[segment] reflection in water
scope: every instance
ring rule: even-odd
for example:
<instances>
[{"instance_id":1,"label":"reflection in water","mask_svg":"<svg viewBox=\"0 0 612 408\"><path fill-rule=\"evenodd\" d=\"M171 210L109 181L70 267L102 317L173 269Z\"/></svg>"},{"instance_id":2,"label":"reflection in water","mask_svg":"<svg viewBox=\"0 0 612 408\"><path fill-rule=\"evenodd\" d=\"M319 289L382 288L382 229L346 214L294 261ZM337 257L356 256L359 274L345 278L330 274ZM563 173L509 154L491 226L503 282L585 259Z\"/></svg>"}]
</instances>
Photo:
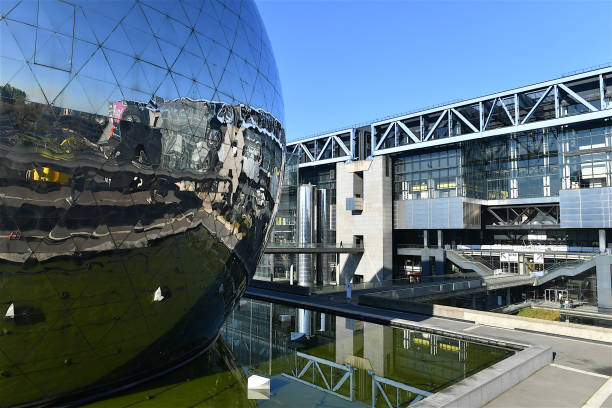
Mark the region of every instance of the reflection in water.
<instances>
[{"instance_id":1,"label":"reflection in water","mask_svg":"<svg viewBox=\"0 0 612 408\"><path fill-rule=\"evenodd\" d=\"M164 408L169 407L221 407L225 408L240 407L256 407L256 402L247 400L246 378L244 373L238 366L232 354L228 349L223 339L219 339L208 352L186 365L174 371L167 375L109 399L96 402L86 406L91 408L154 407Z\"/></svg>"},{"instance_id":2,"label":"reflection in water","mask_svg":"<svg viewBox=\"0 0 612 408\"><path fill-rule=\"evenodd\" d=\"M203 398L209 398L200 406L248 406L256 401L246 399L246 376L230 377L238 364L249 375L255 374L271 378L270 400L257 400L257 406L371 406L374 380L376 407L384 407L387 399L393 405L405 406L451 385L513 354L510 350L409 330L390 327L302 309L246 299L231 313L221 330L221 338L213 351L174 373L123 395L91 405L95 407L125 406L130 403L145 407L170 401L173 407L193 406ZM220 362L228 365L220 371L216 365ZM234 405L228 405L228 395L232 396ZM199 384L206 389L194 388L192 384ZM228 353L220 360L220 353ZM301 329L308 332L297 335ZM208 363L210 358L217 363Z\"/></svg>"}]
</instances>

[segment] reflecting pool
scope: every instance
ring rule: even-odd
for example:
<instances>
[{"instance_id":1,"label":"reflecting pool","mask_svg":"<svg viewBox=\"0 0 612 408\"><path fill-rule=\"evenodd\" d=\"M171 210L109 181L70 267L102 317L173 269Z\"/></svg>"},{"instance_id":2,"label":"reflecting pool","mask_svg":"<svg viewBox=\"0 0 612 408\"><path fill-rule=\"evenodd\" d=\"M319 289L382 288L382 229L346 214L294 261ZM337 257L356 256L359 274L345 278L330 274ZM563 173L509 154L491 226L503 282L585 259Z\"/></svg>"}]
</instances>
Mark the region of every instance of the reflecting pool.
<instances>
[{"instance_id":1,"label":"reflecting pool","mask_svg":"<svg viewBox=\"0 0 612 408\"><path fill-rule=\"evenodd\" d=\"M511 355L515 351L412 330L391 327L283 305L247 299L243 299L230 315L221 330L220 337L211 349L193 361L170 373L130 390L120 392L107 399L92 403L87 407L274 407L289 406L293 408L319 406L327 407L372 406L373 396L377 407L406 406L459 381ZM270 377L270 393L251 393L247 392L247 378L250 374Z\"/></svg>"}]
</instances>

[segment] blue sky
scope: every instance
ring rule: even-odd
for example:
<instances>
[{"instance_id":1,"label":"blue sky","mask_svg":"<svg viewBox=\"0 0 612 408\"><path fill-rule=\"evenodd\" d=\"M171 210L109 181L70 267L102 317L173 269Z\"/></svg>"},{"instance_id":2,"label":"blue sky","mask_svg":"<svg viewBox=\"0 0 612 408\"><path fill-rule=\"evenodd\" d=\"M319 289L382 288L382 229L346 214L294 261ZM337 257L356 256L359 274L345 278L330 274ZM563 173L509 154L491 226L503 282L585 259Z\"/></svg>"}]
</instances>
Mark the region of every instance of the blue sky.
<instances>
[{"instance_id":1,"label":"blue sky","mask_svg":"<svg viewBox=\"0 0 612 408\"><path fill-rule=\"evenodd\" d=\"M405 1L256 0L270 38L279 70L284 95L285 119L288 141L326 131L456 99L466 99L554 78L575 70L612 62L612 1L573 0L555 1L551 0L509 1L494 0Z\"/></svg>"}]
</instances>

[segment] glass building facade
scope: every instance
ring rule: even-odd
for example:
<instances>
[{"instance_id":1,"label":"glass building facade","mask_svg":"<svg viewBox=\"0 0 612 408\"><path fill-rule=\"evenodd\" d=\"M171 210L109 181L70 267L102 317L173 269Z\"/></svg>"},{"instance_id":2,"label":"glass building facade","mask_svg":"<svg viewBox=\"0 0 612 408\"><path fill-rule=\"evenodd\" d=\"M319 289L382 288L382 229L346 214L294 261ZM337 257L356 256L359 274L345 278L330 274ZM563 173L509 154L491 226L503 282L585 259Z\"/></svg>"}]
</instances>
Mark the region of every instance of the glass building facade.
<instances>
[{"instance_id":1,"label":"glass building facade","mask_svg":"<svg viewBox=\"0 0 612 408\"><path fill-rule=\"evenodd\" d=\"M560 128L544 128L521 134L513 134L471 141L433 151L412 153L394 158L394 200L406 200L463 197L484 200L499 200L546 197L557 197L561 189L571 189L607 187L612 185L612 126L585 125Z\"/></svg>"},{"instance_id":2,"label":"glass building facade","mask_svg":"<svg viewBox=\"0 0 612 408\"><path fill-rule=\"evenodd\" d=\"M612 186L612 125L604 126L595 126L587 124L581 126L566 127L560 132L561 152L560 150L562 168L561 177L561 184L563 189L579 189Z\"/></svg>"},{"instance_id":3,"label":"glass building facade","mask_svg":"<svg viewBox=\"0 0 612 408\"><path fill-rule=\"evenodd\" d=\"M428 152L394 158L394 200L428 199L457 197L464 197L485 200L504 200L508 199L558 196L561 183L559 157L559 138L557 130L541 129L525 134L503 136L466 142L459 145Z\"/></svg>"},{"instance_id":4,"label":"glass building facade","mask_svg":"<svg viewBox=\"0 0 612 408\"><path fill-rule=\"evenodd\" d=\"M298 156L288 152L286 160L280 199L273 229L269 242L270 245L279 246L291 246L297 244L297 212L298 198L297 194L298 178ZM258 265L255 276L256 279L267 280L287 280L291 265L297 272L297 254L287 254L264 254Z\"/></svg>"}]
</instances>

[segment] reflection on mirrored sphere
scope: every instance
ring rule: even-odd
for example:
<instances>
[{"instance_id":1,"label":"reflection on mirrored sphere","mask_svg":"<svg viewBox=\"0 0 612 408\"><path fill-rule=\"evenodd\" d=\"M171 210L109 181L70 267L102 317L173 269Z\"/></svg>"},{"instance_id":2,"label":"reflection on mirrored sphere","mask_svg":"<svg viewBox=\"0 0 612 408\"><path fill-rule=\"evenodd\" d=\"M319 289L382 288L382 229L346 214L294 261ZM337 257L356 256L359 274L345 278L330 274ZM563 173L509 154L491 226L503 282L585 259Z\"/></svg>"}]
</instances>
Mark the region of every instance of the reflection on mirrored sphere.
<instances>
[{"instance_id":1,"label":"reflection on mirrored sphere","mask_svg":"<svg viewBox=\"0 0 612 408\"><path fill-rule=\"evenodd\" d=\"M94 2L88 0L0 1L0 260L0 407L72 399L136 382L166 370L203 350L218 334L219 327L252 276L268 236L277 205L284 161L283 105L277 71L267 36L255 5L249 0L116 1Z\"/></svg>"}]
</instances>

